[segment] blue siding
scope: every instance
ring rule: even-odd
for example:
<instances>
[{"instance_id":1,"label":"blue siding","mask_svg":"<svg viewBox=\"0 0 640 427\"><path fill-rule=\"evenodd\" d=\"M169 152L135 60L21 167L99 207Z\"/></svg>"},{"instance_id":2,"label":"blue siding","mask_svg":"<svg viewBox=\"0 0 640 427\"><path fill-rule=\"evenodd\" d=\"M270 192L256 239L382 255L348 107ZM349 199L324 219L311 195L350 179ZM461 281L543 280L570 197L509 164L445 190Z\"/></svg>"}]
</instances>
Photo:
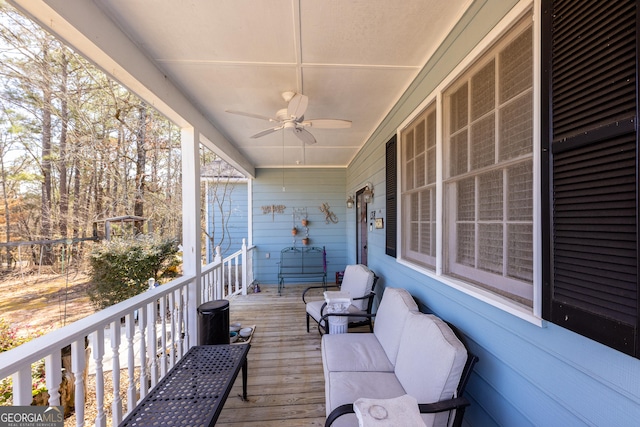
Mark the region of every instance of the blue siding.
<instances>
[{"instance_id":1,"label":"blue siding","mask_svg":"<svg viewBox=\"0 0 640 427\"><path fill-rule=\"evenodd\" d=\"M640 417L640 361L562 328L552 324L539 327L456 290L439 281L397 263L395 259L385 255L385 230L373 230L369 235L369 265L381 278L380 285L407 288L423 306L456 325L465 336L471 350L481 358L467 389L472 405L465 416L465 424L472 426L625 426L638 425ZM384 192L385 144L398 127L517 2L501 0L471 2L469 9L400 100L392 109L347 169L346 176L347 193L352 194L367 181L373 181L376 196L369 210L375 209L378 216L386 217ZM355 221L349 216L346 227L348 262L354 262L355 246Z\"/></svg>"},{"instance_id":2,"label":"blue siding","mask_svg":"<svg viewBox=\"0 0 640 427\"><path fill-rule=\"evenodd\" d=\"M254 261L256 279L262 284L277 284L278 262L281 249L294 245L294 239L291 233L294 222L292 213L294 209L306 208L309 227L310 246L325 247L327 254L327 282L335 282L335 272L344 270L347 263L345 234L346 226L346 169L322 168L324 169L284 169L284 192L283 189L283 169L257 169L253 188L253 243L258 248ZM324 203L328 203L339 222L327 224L324 215L319 208ZM262 206L285 205L284 213L264 214ZM295 224L298 229L295 246L302 247L301 240L304 234L300 221L296 219Z\"/></svg>"},{"instance_id":3,"label":"blue siding","mask_svg":"<svg viewBox=\"0 0 640 427\"><path fill-rule=\"evenodd\" d=\"M207 196L208 214L208 225L207 229L213 240L208 240L209 256L208 262L212 262L215 255L215 246L220 245L223 258L241 249L242 245L242 239L248 239L248 187L246 182L233 182L227 183L223 181L210 183Z\"/></svg>"}]
</instances>

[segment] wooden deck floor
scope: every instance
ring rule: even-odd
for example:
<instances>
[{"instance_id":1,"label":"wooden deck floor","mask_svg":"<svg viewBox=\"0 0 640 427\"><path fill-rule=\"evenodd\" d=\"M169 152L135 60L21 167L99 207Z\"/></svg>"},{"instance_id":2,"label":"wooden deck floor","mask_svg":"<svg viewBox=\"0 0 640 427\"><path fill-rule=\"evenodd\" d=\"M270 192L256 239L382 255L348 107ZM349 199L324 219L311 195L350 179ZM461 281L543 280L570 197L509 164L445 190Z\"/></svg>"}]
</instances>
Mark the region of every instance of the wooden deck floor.
<instances>
[{"instance_id":1,"label":"wooden deck floor","mask_svg":"<svg viewBox=\"0 0 640 427\"><path fill-rule=\"evenodd\" d=\"M216 425L221 426L291 427L312 426L323 426L325 421L324 381L320 348L320 336L316 328L306 333L305 308L300 296L308 285L286 285L281 297L277 292L277 286L261 286L263 292L230 298L230 321L256 326L248 358L248 403L240 399L242 382L240 374L232 390ZM323 293L319 290L316 295L321 298Z\"/></svg>"}]
</instances>

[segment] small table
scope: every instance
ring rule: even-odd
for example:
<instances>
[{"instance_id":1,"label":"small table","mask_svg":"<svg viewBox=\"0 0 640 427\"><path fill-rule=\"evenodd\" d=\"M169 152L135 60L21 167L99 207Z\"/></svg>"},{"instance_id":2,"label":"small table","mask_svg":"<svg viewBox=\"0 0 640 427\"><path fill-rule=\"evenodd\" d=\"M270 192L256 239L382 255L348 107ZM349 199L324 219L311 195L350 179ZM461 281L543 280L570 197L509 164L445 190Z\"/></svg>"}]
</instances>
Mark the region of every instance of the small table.
<instances>
[{"instance_id":1,"label":"small table","mask_svg":"<svg viewBox=\"0 0 640 427\"><path fill-rule=\"evenodd\" d=\"M120 424L120 427L173 426L214 426L240 370L242 367L243 389L243 400L247 395L247 355L251 344L239 345L222 345L193 346Z\"/></svg>"},{"instance_id":2,"label":"small table","mask_svg":"<svg viewBox=\"0 0 640 427\"><path fill-rule=\"evenodd\" d=\"M330 314L335 313L348 313L348 309L352 302L350 293L346 291L325 291L324 296L326 303L326 312ZM329 326L328 330L330 334L346 333L348 330L348 317L344 316L332 316L329 322Z\"/></svg>"}]
</instances>

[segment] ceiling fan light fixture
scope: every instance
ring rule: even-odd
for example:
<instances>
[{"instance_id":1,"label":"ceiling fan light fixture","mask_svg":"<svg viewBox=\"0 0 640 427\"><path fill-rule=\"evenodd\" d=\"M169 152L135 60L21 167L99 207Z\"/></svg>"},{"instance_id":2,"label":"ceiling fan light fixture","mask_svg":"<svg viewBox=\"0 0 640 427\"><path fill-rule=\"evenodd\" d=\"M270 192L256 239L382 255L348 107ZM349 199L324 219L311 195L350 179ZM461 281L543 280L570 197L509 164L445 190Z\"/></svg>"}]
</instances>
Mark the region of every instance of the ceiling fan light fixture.
<instances>
[{"instance_id":1,"label":"ceiling fan light fixture","mask_svg":"<svg viewBox=\"0 0 640 427\"><path fill-rule=\"evenodd\" d=\"M265 136L282 129L289 129L293 131L297 138L307 144L315 144L316 140L314 136L304 128L307 127L313 127L321 129L338 129L351 127L351 121L339 119L315 119L305 120L304 115L307 109L308 103L308 97L300 93L290 91L282 92L283 99L288 103L287 108L278 110L275 118L268 117L263 115L232 110L225 110L226 112L276 123L277 125L251 136L251 138L259 138Z\"/></svg>"}]
</instances>

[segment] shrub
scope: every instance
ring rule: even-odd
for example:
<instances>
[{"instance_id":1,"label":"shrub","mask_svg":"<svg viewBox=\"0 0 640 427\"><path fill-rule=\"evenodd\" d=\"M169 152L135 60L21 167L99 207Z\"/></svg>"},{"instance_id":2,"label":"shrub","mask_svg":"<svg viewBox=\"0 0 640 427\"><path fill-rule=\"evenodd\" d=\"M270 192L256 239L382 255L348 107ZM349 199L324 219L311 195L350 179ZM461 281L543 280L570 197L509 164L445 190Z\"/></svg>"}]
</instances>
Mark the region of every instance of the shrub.
<instances>
[{"instance_id":1,"label":"shrub","mask_svg":"<svg viewBox=\"0 0 640 427\"><path fill-rule=\"evenodd\" d=\"M92 280L89 296L92 302L98 309L102 309L132 297L143 292L148 289L148 279L153 278L159 282L164 278L176 276L180 261L177 255L179 248L177 242L173 239L161 239L148 236L142 236L131 240L115 240L103 243L91 253L90 260Z\"/></svg>"},{"instance_id":2,"label":"shrub","mask_svg":"<svg viewBox=\"0 0 640 427\"><path fill-rule=\"evenodd\" d=\"M41 334L31 334L29 337L21 337L17 335L17 330L6 321L0 317L0 353L9 350L35 338ZM45 382L44 359L32 365L31 373L32 379L32 395L47 391ZM12 386L12 378L8 377L0 380L0 406L6 406L12 404L13 391Z\"/></svg>"}]
</instances>

